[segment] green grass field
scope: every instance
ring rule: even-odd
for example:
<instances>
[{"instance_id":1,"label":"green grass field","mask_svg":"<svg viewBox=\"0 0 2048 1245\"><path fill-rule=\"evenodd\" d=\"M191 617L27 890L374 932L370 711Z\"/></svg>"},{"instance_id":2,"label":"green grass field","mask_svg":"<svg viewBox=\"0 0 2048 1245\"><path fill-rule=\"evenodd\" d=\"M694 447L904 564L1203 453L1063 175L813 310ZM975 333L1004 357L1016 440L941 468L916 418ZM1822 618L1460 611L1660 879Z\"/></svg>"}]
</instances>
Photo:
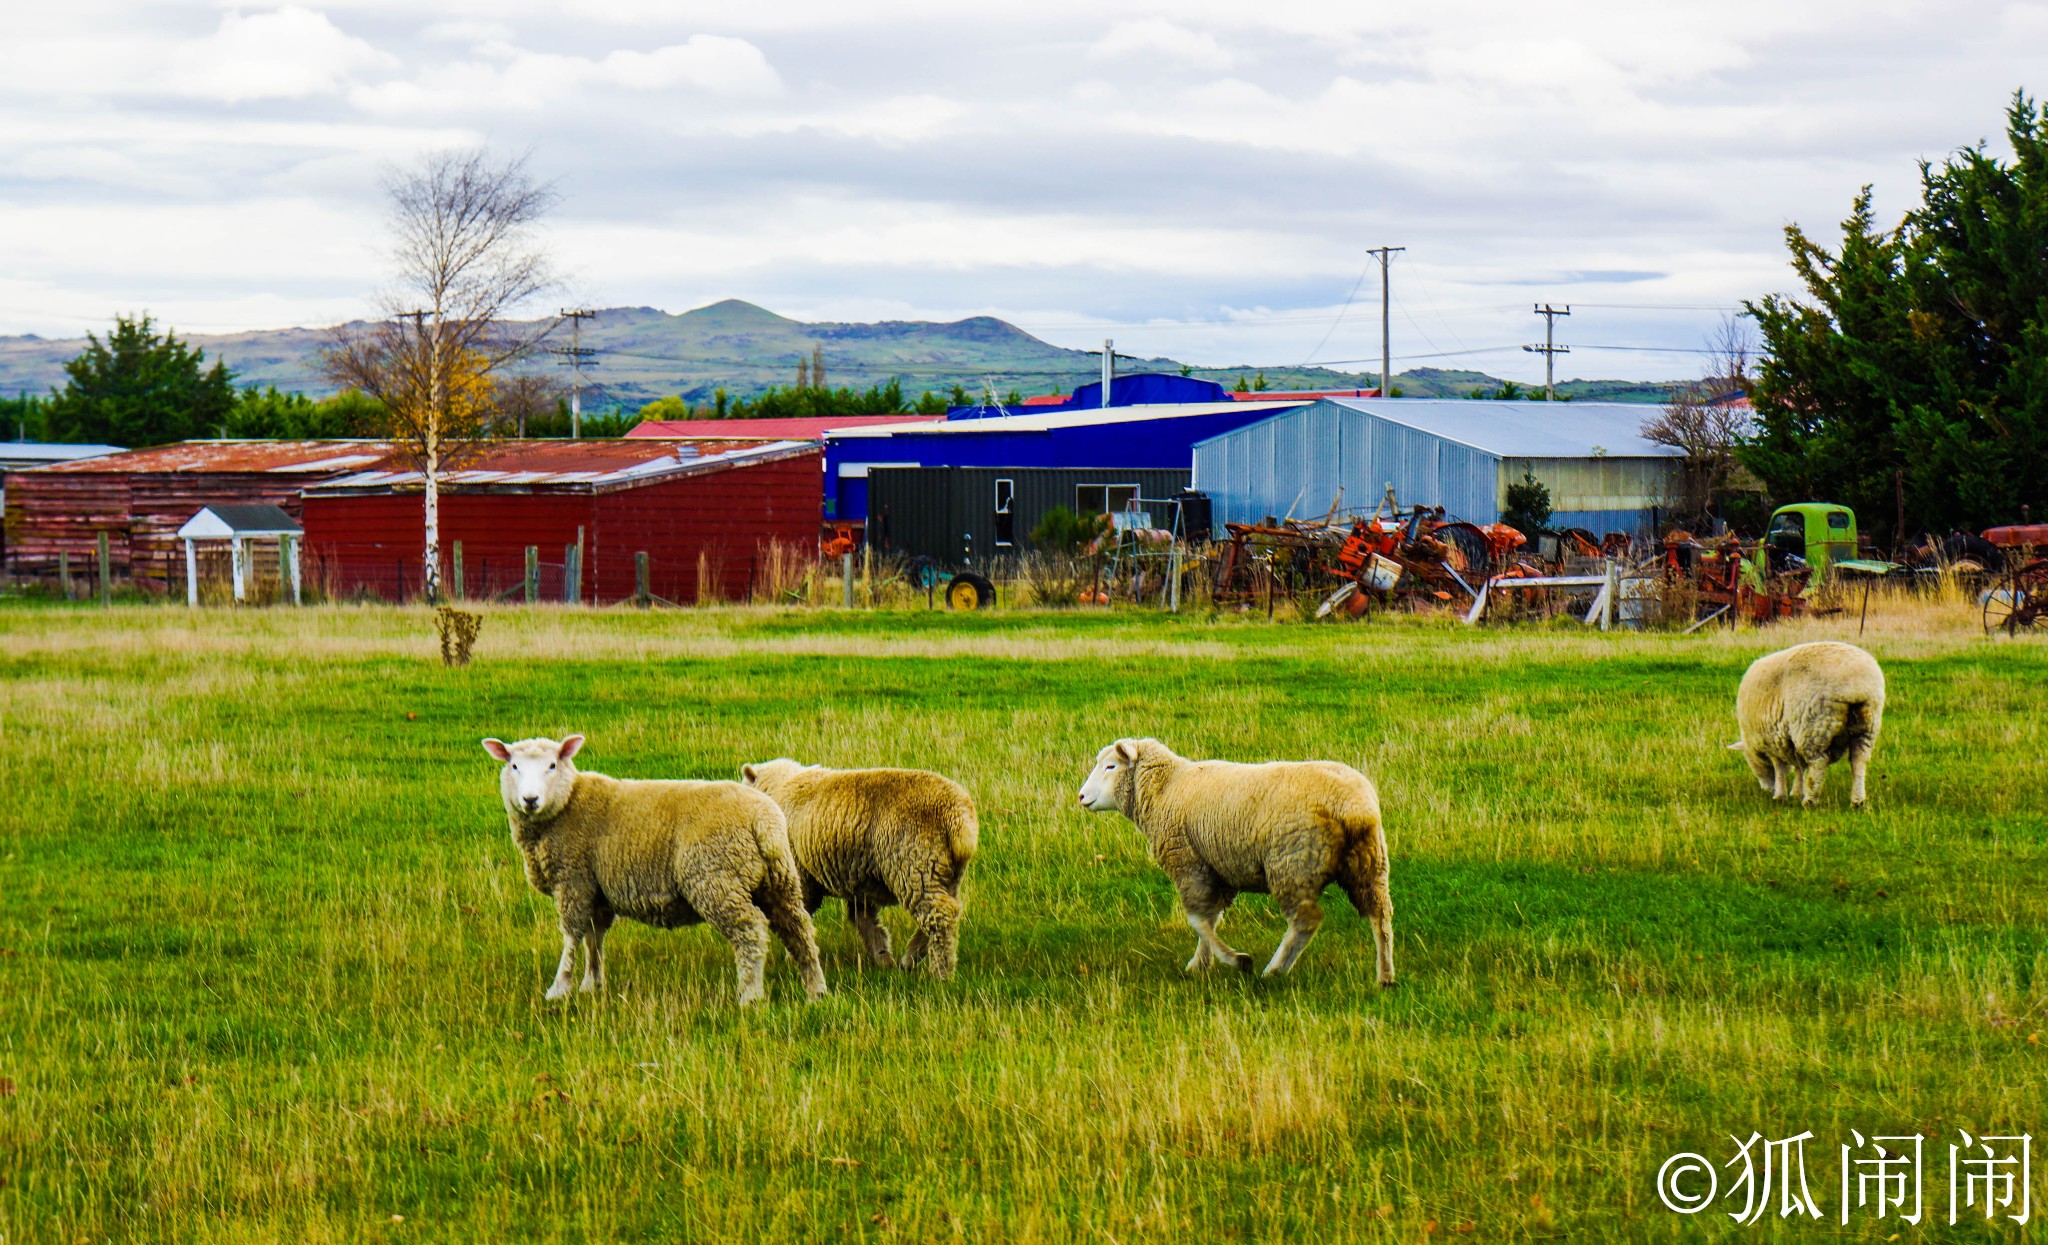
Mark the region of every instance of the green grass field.
<instances>
[{"instance_id":1,"label":"green grass field","mask_svg":"<svg viewBox=\"0 0 2048 1245\"><path fill-rule=\"evenodd\" d=\"M2048 1134L2048 894L2040 883L2048 826L2048 644L1985 641L1965 616L1879 615L1866 642L1887 666L1891 696L1867 814L1851 814L1840 766L1819 810L1775 809L1731 752L1733 688L1749 659L1797 639L1854 635L1855 621L1697 637L1596 635L1573 624L1485 632L1423 622L1321 627L1149 616L493 612L469 669L442 669L425 612L336 608L236 612L15 606L0 619L0 1241L1204 1241L1267 1240L2015 1239L2011 1227L1946 1227L1946 1148L1957 1130ZM542 1002L558 946L551 904L523 882L479 736L587 733L583 767L626 777L728 777L760 758L933 767L964 782L982 811L957 982L863 968L837 903L819 915L832 997L807 1007L778 951L766 1008L736 1013L729 951L710 930L615 929L608 997ZM1286 981L1182 974L1194 940L1134 826L1075 807L1095 749L1121 734L1156 734L1190 756L1344 759L1378 782L1392 846L1399 991L1375 989L1370 931L1332 889L1322 932ZM1733 1153L1726 1135L1812 1132L1808 1172L1827 1219L1736 1228L1723 1207L1685 1219L1658 1203L1653 1178L1672 1152ZM1925 1220L1836 1226L1835 1147L1850 1131L1928 1133ZM1263 963L1281 929L1266 898L1245 897L1223 928Z\"/></svg>"}]
</instances>

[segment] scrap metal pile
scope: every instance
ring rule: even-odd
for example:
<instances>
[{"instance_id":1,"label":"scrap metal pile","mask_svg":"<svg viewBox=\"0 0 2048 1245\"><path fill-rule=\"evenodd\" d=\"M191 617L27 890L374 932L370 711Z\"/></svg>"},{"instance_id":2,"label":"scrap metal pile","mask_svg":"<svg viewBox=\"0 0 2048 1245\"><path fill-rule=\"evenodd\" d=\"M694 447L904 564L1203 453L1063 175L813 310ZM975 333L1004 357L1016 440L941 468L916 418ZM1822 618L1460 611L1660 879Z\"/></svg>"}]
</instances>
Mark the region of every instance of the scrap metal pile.
<instances>
[{"instance_id":1,"label":"scrap metal pile","mask_svg":"<svg viewBox=\"0 0 2048 1245\"><path fill-rule=\"evenodd\" d=\"M1316 616L1365 614L1373 605L1408 609L1482 603L1492 586L1523 579L1551 579L1575 560L1593 560L1625 550L1626 538L1609 538L1606 549L1592 533L1578 529L1549 534L1547 556L1539 556L1524 533L1506 524L1479 525L1448 517L1443 509L1412 505L1406 514L1384 502L1371 516L1339 516L1335 507L1322 519L1224 525L1228 534L1213 573L1217 603L1247 605L1281 596L1312 606Z\"/></svg>"}]
</instances>

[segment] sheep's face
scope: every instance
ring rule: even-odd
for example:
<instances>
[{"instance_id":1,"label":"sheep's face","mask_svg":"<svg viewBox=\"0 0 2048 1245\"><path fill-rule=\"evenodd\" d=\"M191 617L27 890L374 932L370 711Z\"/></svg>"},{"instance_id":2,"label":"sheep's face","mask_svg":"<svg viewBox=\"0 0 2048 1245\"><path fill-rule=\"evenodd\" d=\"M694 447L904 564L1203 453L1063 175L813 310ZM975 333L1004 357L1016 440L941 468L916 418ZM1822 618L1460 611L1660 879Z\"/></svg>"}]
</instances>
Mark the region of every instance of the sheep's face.
<instances>
[{"instance_id":1,"label":"sheep's face","mask_svg":"<svg viewBox=\"0 0 2048 1245\"><path fill-rule=\"evenodd\" d=\"M571 761L585 741L582 735L571 735L560 742L545 738L531 738L508 745L494 738L482 741L485 752L503 763L500 780L502 797L508 810L526 820L544 820L557 815L568 802L574 786L576 770Z\"/></svg>"},{"instance_id":2,"label":"sheep's face","mask_svg":"<svg viewBox=\"0 0 2048 1245\"><path fill-rule=\"evenodd\" d=\"M1756 752L1748 748L1745 742L1739 741L1728 745L1728 750L1740 752L1764 791L1776 793L1774 767L1768 763Z\"/></svg>"},{"instance_id":3,"label":"sheep's face","mask_svg":"<svg viewBox=\"0 0 2048 1245\"><path fill-rule=\"evenodd\" d=\"M771 795L792 777L806 767L789 758L779 758L773 760L744 765L741 771L742 782Z\"/></svg>"},{"instance_id":4,"label":"sheep's face","mask_svg":"<svg viewBox=\"0 0 2048 1245\"><path fill-rule=\"evenodd\" d=\"M1089 812L1119 811L1128 813L1129 805L1128 795L1134 782L1139 751L1138 741L1125 739L1103 748L1098 754L1093 769L1078 793L1081 806Z\"/></svg>"}]
</instances>

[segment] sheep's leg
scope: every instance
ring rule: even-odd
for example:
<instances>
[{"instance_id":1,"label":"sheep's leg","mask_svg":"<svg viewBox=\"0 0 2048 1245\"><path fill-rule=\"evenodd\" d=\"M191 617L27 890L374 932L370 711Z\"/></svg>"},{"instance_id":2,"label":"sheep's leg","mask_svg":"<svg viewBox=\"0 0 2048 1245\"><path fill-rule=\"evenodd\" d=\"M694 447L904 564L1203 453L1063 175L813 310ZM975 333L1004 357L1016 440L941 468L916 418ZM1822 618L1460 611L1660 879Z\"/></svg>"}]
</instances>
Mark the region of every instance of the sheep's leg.
<instances>
[{"instance_id":1,"label":"sheep's leg","mask_svg":"<svg viewBox=\"0 0 2048 1245\"><path fill-rule=\"evenodd\" d=\"M805 906L808 897L801 886L793 885L791 879L770 876L755 899L768 923L798 968L800 979L808 996L816 999L828 992L820 960L814 925Z\"/></svg>"},{"instance_id":2,"label":"sheep's leg","mask_svg":"<svg viewBox=\"0 0 2048 1245\"><path fill-rule=\"evenodd\" d=\"M903 967L910 968L922 962L931 975L943 980L953 977L957 959L957 928L962 906L955 897L942 888L935 888L914 898L906 906L919 927L901 961Z\"/></svg>"},{"instance_id":3,"label":"sheep's leg","mask_svg":"<svg viewBox=\"0 0 2048 1245\"><path fill-rule=\"evenodd\" d=\"M1861 735L1851 744L1848 755L1851 771L1851 806L1861 810L1867 803L1865 782L1868 763L1874 748L1874 742L1868 734Z\"/></svg>"},{"instance_id":4,"label":"sheep's leg","mask_svg":"<svg viewBox=\"0 0 2048 1245\"><path fill-rule=\"evenodd\" d=\"M737 1003L742 1007L760 1002L765 996L764 972L769 946L769 924L763 912L727 882L724 886L700 888L700 892L688 896L693 906L714 929L730 943L734 951L737 979Z\"/></svg>"},{"instance_id":5,"label":"sheep's leg","mask_svg":"<svg viewBox=\"0 0 2048 1245\"><path fill-rule=\"evenodd\" d=\"M585 946L585 972L579 986L581 992L603 991L605 983L605 971L603 953L604 939L614 919L609 912L599 915L594 922Z\"/></svg>"},{"instance_id":6,"label":"sheep's leg","mask_svg":"<svg viewBox=\"0 0 2048 1245\"><path fill-rule=\"evenodd\" d=\"M552 983L544 995L547 1000L556 1001L567 997L573 989L573 971L575 966L577 949L581 940L579 935L565 928L562 932L562 949L557 971Z\"/></svg>"},{"instance_id":7,"label":"sheep's leg","mask_svg":"<svg viewBox=\"0 0 2048 1245\"><path fill-rule=\"evenodd\" d=\"M1313 895L1305 895L1291 889L1285 892L1276 891L1274 898L1281 908L1288 913L1288 929L1263 972L1266 977L1276 976L1289 972L1320 926L1323 916L1320 906Z\"/></svg>"},{"instance_id":8,"label":"sheep's leg","mask_svg":"<svg viewBox=\"0 0 2048 1245\"><path fill-rule=\"evenodd\" d=\"M1773 758L1771 762L1773 774L1770 790L1774 802L1780 802L1786 799L1788 795L1786 780L1789 768L1781 759ZM1793 789L1791 794L1797 796L1797 780L1796 775L1793 780Z\"/></svg>"},{"instance_id":9,"label":"sheep's leg","mask_svg":"<svg viewBox=\"0 0 2048 1245\"><path fill-rule=\"evenodd\" d=\"M1232 965L1245 972L1252 972L1256 965L1250 956L1236 951L1223 942L1216 928L1220 916L1235 898L1235 891L1203 878L1177 879L1186 918L1198 937L1198 951L1188 967L1190 972L1206 965L1202 953L1205 949L1213 959Z\"/></svg>"},{"instance_id":10,"label":"sheep's leg","mask_svg":"<svg viewBox=\"0 0 2048 1245\"><path fill-rule=\"evenodd\" d=\"M897 964L892 952L891 936L879 919L879 905L873 899L862 896L852 896L847 899L848 918L860 937L868 954L878 966L886 968Z\"/></svg>"},{"instance_id":11,"label":"sheep's leg","mask_svg":"<svg viewBox=\"0 0 2048 1245\"><path fill-rule=\"evenodd\" d=\"M574 973L577 947L594 934L594 896L565 888L557 891L558 921L563 940L563 947L556 975L545 997L550 1000L559 1000L570 994L574 986Z\"/></svg>"},{"instance_id":12,"label":"sheep's leg","mask_svg":"<svg viewBox=\"0 0 2048 1245\"><path fill-rule=\"evenodd\" d=\"M1810 807L1817 803L1823 787L1829 763L1826 754L1823 752L1816 756L1804 759L1803 789L1802 806Z\"/></svg>"},{"instance_id":13,"label":"sheep's leg","mask_svg":"<svg viewBox=\"0 0 2048 1245\"><path fill-rule=\"evenodd\" d=\"M1375 944L1379 984L1384 987L1396 985L1393 957L1392 905L1386 869L1370 871L1365 877L1341 876L1339 880L1355 909L1370 922Z\"/></svg>"}]
</instances>

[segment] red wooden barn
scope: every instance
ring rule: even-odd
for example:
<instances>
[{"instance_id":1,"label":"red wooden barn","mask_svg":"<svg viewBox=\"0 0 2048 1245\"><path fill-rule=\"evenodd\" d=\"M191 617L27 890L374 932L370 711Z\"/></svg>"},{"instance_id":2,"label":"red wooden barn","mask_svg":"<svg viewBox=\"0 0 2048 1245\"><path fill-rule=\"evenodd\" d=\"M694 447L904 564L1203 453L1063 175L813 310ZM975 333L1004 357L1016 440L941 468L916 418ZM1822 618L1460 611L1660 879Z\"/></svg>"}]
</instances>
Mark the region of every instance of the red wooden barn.
<instances>
[{"instance_id":1,"label":"red wooden barn","mask_svg":"<svg viewBox=\"0 0 2048 1245\"><path fill-rule=\"evenodd\" d=\"M648 553L652 594L685 605L705 596L742 601L754 595L777 552L815 559L822 515L822 448L812 442L636 438L592 441L529 440L488 443L441 480L440 527L443 581L454 588L454 545L462 544L465 597L512 595L524 581L526 549L538 547L543 597L564 599L566 550L582 542L579 599L603 603L629 598L636 589L636 553ZM365 593L396 600L419 593L424 526L421 476L385 465L305 489L303 507L308 579L337 597Z\"/></svg>"},{"instance_id":2,"label":"red wooden barn","mask_svg":"<svg viewBox=\"0 0 2048 1245\"><path fill-rule=\"evenodd\" d=\"M176 531L206 505L273 503L298 518L301 490L310 484L336 478L388 461L389 445L371 441L195 441L69 462L6 474L5 526L7 571L18 577L47 577L57 574L60 553L68 554L73 573L84 573L95 559L98 533L107 532L113 576L159 592L182 589L185 563Z\"/></svg>"}]
</instances>

